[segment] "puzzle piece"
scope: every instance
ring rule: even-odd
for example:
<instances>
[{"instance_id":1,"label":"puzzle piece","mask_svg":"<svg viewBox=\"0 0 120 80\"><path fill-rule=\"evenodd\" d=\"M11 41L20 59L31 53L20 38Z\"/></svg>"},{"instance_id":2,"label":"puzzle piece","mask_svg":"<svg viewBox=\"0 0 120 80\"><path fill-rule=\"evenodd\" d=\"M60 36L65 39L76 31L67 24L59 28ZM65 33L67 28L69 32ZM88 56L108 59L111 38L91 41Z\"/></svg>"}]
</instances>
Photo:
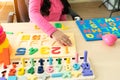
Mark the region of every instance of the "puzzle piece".
<instances>
[{"instance_id":1,"label":"puzzle piece","mask_svg":"<svg viewBox=\"0 0 120 80\"><path fill-rule=\"evenodd\" d=\"M35 72L35 71L33 67L30 67L27 72L31 74L34 74Z\"/></svg>"},{"instance_id":2,"label":"puzzle piece","mask_svg":"<svg viewBox=\"0 0 120 80\"><path fill-rule=\"evenodd\" d=\"M59 65L60 64L61 64L62 59L60 58L57 59Z\"/></svg>"},{"instance_id":3,"label":"puzzle piece","mask_svg":"<svg viewBox=\"0 0 120 80\"><path fill-rule=\"evenodd\" d=\"M32 38L32 40L40 40L40 35L33 35Z\"/></svg>"},{"instance_id":4,"label":"puzzle piece","mask_svg":"<svg viewBox=\"0 0 120 80\"><path fill-rule=\"evenodd\" d=\"M54 67L50 65L51 66L47 66L46 72L49 73L55 72L54 71Z\"/></svg>"},{"instance_id":5,"label":"puzzle piece","mask_svg":"<svg viewBox=\"0 0 120 80\"><path fill-rule=\"evenodd\" d=\"M21 76L25 74L25 68L21 67L22 68L19 68L17 73L20 77Z\"/></svg>"},{"instance_id":6,"label":"puzzle piece","mask_svg":"<svg viewBox=\"0 0 120 80\"><path fill-rule=\"evenodd\" d=\"M39 66L38 68L38 72L37 70L38 74L40 74L44 72L44 70L43 66Z\"/></svg>"},{"instance_id":7,"label":"puzzle piece","mask_svg":"<svg viewBox=\"0 0 120 80\"><path fill-rule=\"evenodd\" d=\"M93 74L92 70L88 69L84 69L82 72L83 76L92 76Z\"/></svg>"},{"instance_id":8,"label":"puzzle piece","mask_svg":"<svg viewBox=\"0 0 120 80\"><path fill-rule=\"evenodd\" d=\"M26 51L26 48L19 48L15 51L17 52L16 55L25 55Z\"/></svg>"},{"instance_id":9,"label":"puzzle piece","mask_svg":"<svg viewBox=\"0 0 120 80\"><path fill-rule=\"evenodd\" d=\"M71 73L73 77L77 77L76 78L80 76L81 74L81 72L79 71L72 71Z\"/></svg>"},{"instance_id":10,"label":"puzzle piece","mask_svg":"<svg viewBox=\"0 0 120 80\"><path fill-rule=\"evenodd\" d=\"M0 80L6 80L6 78L2 77L0 77Z\"/></svg>"},{"instance_id":11,"label":"puzzle piece","mask_svg":"<svg viewBox=\"0 0 120 80\"><path fill-rule=\"evenodd\" d=\"M70 71L66 71L66 73L65 71L62 77L65 78L71 78L72 76Z\"/></svg>"},{"instance_id":12,"label":"puzzle piece","mask_svg":"<svg viewBox=\"0 0 120 80\"><path fill-rule=\"evenodd\" d=\"M10 76L9 75L8 80L17 80L17 77L15 76Z\"/></svg>"},{"instance_id":13,"label":"puzzle piece","mask_svg":"<svg viewBox=\"0 0 120 80\"><path fill-rule=\"evenodd\" d=\"M45 60L42 59L42 57L39 61L40 65L44 65Z\"/></svg>"},{"instance_id":14,"label":"puzzle piece","mask_svg":"<svg viewBox=\"0 0 120 80\"><path fill-rule=\"evenodd\" d=\"M64 76L63 75L63 73L61 72L57 73L53 73L51 76L52 78L56 78Z\"/></svg>"},{"instance_id":15,"label":"puzzle piece","mask_svg":"<svg viewBox=\"0 0 120 80\"><path fill-rule=\"evenodd\" d=\"M31 55L37 52L38 50L38 48L30 48L29 51L30 56Z\"/></svg>"},{"instance_id":16,"label":"puzzle piece","mask_svg":"<svg viewBox=\"0 0 120 80\"><path fill-rule=\"evenodd\" d=\"M52 65L53 63L53 58L51 57L49 57L48 61L49 59L49 65Z\"/></svg>"},{"instance_id":17,"label":"puzzle piece","mask_svg":"<svg viewBox=\"0 0 120 80\"><path fill-rule=\"evenodd\" d=\"M21 39L22 41L26 40L30 40L30 35L23 35Z\"/></svg>"},{"instance_id":18,"label":"puzzle piece","mask_svg":"<svg viewBox=\"0 0 120 80\"><path fill-rule=\"evenodd\" d=\"M12 70L11 68L8 75L11 76L15 76L16 71L17 70L13 68Z\"/></svg>"},{"instance_id":19,"label":"puzzle piece","mask_svg":"<svg viewBox=\"0 0 120 80\"><path fill-rule=\"evenodd\" d=\"M38 76L36 75L32 75L28 76L27 80L38 80Z\"/></svg>"},{"instance_id":20,"label":"puzzle piece","mask_svg":"<svg viewBox=\"0 0 120 80\"><path fill-rule=\"evenodd\" d=\"M80 64L76 63L73 65L73 67L75 70L79 70L80 68Z\"/></svg>"}]
</instances>

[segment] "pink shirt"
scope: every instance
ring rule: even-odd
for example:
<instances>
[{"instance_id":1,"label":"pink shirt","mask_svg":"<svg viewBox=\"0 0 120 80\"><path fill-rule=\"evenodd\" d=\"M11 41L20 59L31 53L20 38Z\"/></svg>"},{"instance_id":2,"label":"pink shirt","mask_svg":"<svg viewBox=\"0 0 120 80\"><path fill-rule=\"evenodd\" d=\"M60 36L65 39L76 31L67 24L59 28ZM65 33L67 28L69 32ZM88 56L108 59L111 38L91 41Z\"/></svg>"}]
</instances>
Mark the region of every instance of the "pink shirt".
<instances>
[{"instance_id":1,"label":"pink shirt","mask_svg":"<svg viewBox=\"0 0 120 80\"><path fill-rule=\"evenodd\" d=\"M59 0L50 0L51 3L50 12L49 16L44 16L44 18L40 12L41 5L43 4L43 0L29 0L29 14L30 20L38 26L46 33L50 36L52 33L56 31L56 28L47 21L61 21L66 20L66 15L62 15L63 6L61 1Z\"/></svg>"}]
</instances>

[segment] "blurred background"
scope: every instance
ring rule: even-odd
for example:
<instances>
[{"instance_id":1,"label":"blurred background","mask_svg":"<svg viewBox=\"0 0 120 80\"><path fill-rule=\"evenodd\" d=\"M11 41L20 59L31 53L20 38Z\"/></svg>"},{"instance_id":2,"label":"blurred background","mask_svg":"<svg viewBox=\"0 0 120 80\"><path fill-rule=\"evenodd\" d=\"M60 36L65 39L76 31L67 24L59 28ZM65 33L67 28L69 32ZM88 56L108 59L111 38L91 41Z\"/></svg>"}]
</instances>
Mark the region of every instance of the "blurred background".
<instances>
[{"instance_id":1,"label":"blurred background","mask_svg":"<svg viewBox=\"0 0 120 80\"><path fill-rule=\"evenodd\" d=\"M106 3L106 5L101 5L103 6L99 7L105 0L67 0L70 2L72 9L78 13L83 19L97 18L104 17L109 17L111 10L112 10L110 6ZM7 20L9 12L14 12L14 4L13 0L0 0L0 23L8 22L7 21ZM112 16L116 16L120 15L120 12L116 12L112 14ZM68 16L68 20L72 20L70 16ZM114 0L110 0L112 1L113 4L114 2ZM15 20L14 22L16 22Z\"/></svg>"}]
</instances>

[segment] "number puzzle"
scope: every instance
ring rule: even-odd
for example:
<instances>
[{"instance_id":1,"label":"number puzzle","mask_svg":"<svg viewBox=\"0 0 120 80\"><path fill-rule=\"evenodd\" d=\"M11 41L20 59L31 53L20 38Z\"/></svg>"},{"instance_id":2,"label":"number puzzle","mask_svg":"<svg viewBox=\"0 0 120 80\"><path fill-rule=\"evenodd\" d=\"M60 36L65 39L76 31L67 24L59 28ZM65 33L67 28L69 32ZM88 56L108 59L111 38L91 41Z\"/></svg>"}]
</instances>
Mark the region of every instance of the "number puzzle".
<instances>
[{"instance_id":1,"label":"number puzzle","mask_svg":"<svg viewBox=\"0 0 120 80\"><path fill-rule=\"evenodd\" d=\"M22 57L20 60L11 60L11 65L9 65L6 67L3 66L5 65L0 65L0 80L94 80L95 78L94 72L91 66L91 64L88 59L87 55L88 55L86 50L84 53L84 56L79 56L78 53L74 53L76 54L72 57L60 58L62 57L55 58L51 57L45 58L33 59L35 58L26 59Z\"/></svg>"},{"instance_id":2,"label":"number puzzle","mask_svg":"<svg viewBox=\"0 0 120 80\"><path fill-rule=\"evenodd\" d=\"M34 34L36 33L32 34L22 33L24 34L19 34L16 39L15 44L16 44L15 47L16 45L15 49L16 48L14 53L16 53L11 56L13 60L14 59L20 59L22 55L23 56L26 58L34 57L33 58L47 57L51 56L52 57L64 57L68 56L66 57L70 56L69 57L73 56L76 51L75 41L74 38L74 34L70 33L66 33L70 38L72 42L72 46L71 47L65 46L60 45L59 43L54 40L50 38L45 34L44 33Z\"/></svg>"},{"instance_id":3,"label":"number puzzle","mask_svg":"<svg viewBox=\"0 0 120 80\"><path fill-rule=\"evenodd\" d=\"M77 25L82 34L86 41L89 41L102 40L102 35L109 34L115 34L119 39L120 37L120 16L116 17L108 18L95 18L86 20L78 21L80 20L76 21L76 23Z\"/></svg>"}]
</instances>

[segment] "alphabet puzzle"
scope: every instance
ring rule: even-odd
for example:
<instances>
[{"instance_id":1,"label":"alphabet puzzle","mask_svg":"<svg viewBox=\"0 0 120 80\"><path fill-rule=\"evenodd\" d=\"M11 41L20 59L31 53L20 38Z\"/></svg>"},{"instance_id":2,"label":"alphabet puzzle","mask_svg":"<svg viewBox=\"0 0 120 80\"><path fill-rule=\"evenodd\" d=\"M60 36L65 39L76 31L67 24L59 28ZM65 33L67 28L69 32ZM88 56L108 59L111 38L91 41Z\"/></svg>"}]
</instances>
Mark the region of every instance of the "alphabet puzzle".
<instances>
[{"instance_id":1,"label":"alphabet puzzle","mask_svg":"<svg viewBox=\"0 0 120 80\"><path fill-rule=\"evenodd\" d=\"M119 39L120 37L120 16L116 16L118 17L106 18L96 18L84 20L78 21L80 20L76 21L76 23L83 36L86 41L91 41L102 40L102 35L109 34L115 34Z\"/></svg>"}]
</instances>

